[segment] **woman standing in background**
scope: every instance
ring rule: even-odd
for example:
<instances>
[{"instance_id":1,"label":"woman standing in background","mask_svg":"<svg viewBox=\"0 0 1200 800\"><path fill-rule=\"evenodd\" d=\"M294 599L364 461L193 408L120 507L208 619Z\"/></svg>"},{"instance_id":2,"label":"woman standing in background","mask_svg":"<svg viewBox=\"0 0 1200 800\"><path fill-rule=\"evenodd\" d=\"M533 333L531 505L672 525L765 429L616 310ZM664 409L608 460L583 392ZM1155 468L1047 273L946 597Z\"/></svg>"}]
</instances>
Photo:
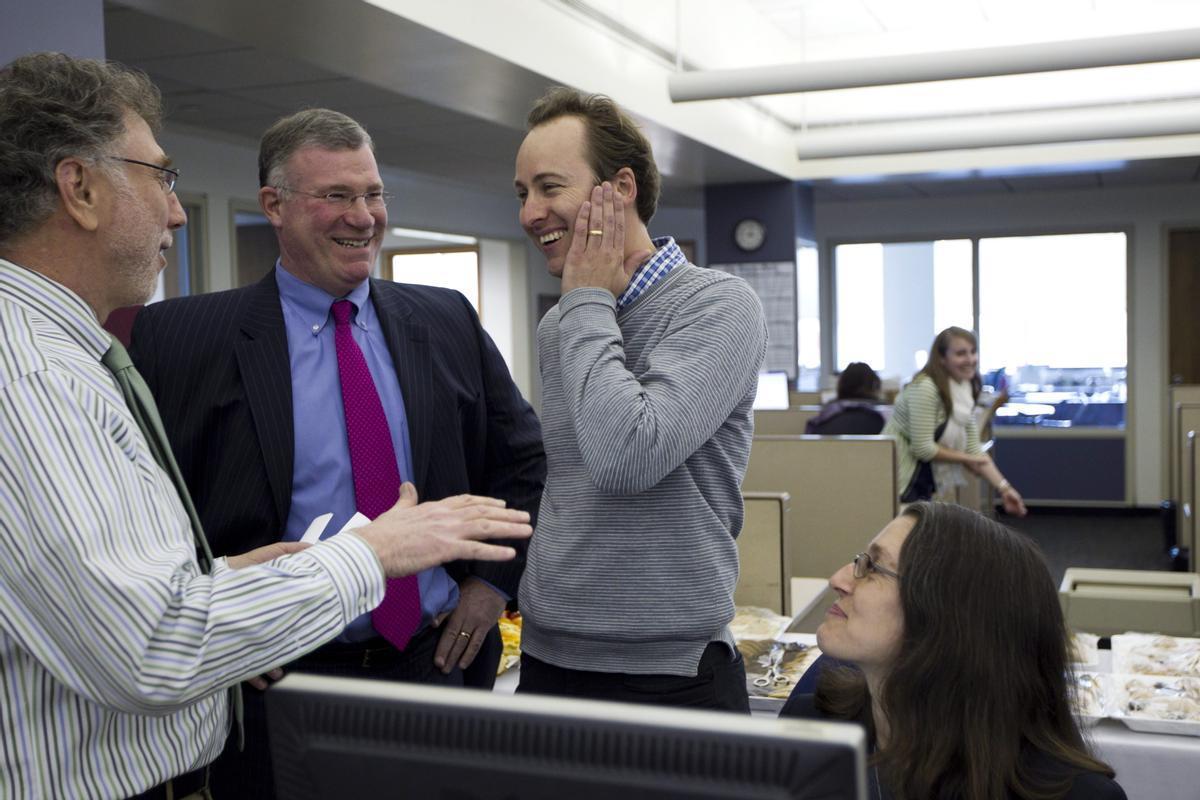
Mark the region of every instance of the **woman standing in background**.
<instances>
[{"instance_id":1,"label":"woman standing in background","mask_svg":"<svg viewBox=\"0 0 1200 800\"><path fill-rule=\"evenodd\" d=\"M932 499L936 493L945 493L965 483L964 469L982 477L999 493L1006 513L1024 517L1027 512L1020 494L1000 472L991 458L981 451L974 411L981 389L981 382L978 374L977 339L970 330L950 326L935 337L926 364L897 398L894 411L882 433L897 440L898 484L901 488L900 500L905 503Z\"/></svg>"}]
</instances>

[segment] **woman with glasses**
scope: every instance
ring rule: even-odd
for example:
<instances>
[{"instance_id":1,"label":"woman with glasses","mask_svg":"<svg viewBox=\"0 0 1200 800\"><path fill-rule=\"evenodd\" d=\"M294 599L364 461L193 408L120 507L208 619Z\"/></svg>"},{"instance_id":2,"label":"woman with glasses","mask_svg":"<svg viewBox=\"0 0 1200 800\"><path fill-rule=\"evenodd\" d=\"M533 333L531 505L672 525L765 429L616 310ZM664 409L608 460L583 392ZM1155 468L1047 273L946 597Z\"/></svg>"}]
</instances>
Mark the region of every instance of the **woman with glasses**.
<instances>
[{"instance_id":1,"label":"woman with glasses","mask_svg":"<svg viewBox=\"0 0 1200 800\"><path fill-rule=\"evenodd\" d=\"M1000 800L1008 798L1068 798L1072 800L1120 800L1126 797L1109 766L1090 755L1071 710L1067 632L1051 576L1036 546L1027 538L972 511L957 506L917 502L888 524L856 558L832 576L829 583L839 596L816 633L822 652L844 666L826 667L817 680L815 694L793 694L780 716L842 719L864 725L870 746L869 797L902 800Z\"/></svg>"}]
</instances>

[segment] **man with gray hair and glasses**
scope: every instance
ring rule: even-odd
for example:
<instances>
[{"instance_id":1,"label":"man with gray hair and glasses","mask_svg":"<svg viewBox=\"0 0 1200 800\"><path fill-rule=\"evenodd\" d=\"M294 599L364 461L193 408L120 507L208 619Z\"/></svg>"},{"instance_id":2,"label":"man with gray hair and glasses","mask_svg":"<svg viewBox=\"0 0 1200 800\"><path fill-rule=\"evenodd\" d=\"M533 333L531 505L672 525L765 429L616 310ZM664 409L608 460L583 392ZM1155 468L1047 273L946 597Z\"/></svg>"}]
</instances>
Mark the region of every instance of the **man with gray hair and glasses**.
<instances>
[{"instance_id":1,"label":"man with gray hair and glasses","mask_svg":"<svg viewBox=\"0 0 1200 800\"><path fill-rule=\"evenodd\" d=\"M511 560L515 551L480 540L529 536L528 515L487 498L465 497L417 505L413 486L395 487L389 506L374 522L316 546L277 543L238 555L213 558L152 399L124 349L99 324L114 308L143 302L151 295L174 231L186 221L173 189L177 173L154 137L161 117L159 93L144 76L114 64L36 53L0 68L0 730L0 793L7 797L208 797L204 767L220 753L240 703L237 685L334 639L352 619L382 604L386 583L450 559Z\"/></svg>"},{"instance_id":2,"label":"man with gray hair and glasses","mask_svg":"<svg viewBox=\"0 0 1200 800\"><path fill-rule=\"evenodd\" d=\"M435 499L468 492L500 498L516 508L537 512L545 471L540 424L469 302L457 291L371 279L388 221L387 196L368 133L353 119L331 109L308 109L278 120L262 136L259 154L259 202L278 239L279 258L254 285L229 291L165 301L142 309L134 324L131 353L156 397L169 437L215 553L235 552L302 537L315 517L332 512L327 531L338 531L357 511L371 518L381 510L379 495L393 494L400 481L412 481L423 498ZM332 675L461 686L484 640L497 637L496 620L519 587L522 561L502 564L463 559L423 571L406 584L391 583L381 609L405 609L398 620L377 610L352 621L338 639L296 661L295 669ZM213 766L214 785L219 795L258 798L272 795L261 693L247 692L247 749L231 747Z\"/></svg>"}]
</instances>

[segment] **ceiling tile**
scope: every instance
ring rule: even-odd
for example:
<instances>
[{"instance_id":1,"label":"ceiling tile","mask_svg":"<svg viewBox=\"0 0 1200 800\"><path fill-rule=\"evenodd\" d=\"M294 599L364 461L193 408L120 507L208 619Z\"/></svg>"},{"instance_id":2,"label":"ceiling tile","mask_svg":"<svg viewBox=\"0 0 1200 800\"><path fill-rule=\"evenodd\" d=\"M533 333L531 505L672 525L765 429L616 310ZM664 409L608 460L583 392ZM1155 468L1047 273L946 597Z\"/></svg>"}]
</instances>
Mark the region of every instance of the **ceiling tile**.
<instances>
[{"instance_id":1,"label":"ceiling tile","mask_svg":"<svg viewBox=\"0 0 1200 800\"><path fill-rule=\"evenodd\" d=\"M373 132L377 130L396 130L433 125L469 124L478 121L470 117L419 101L407 100L389 105L355 108L353 112L345 111L359 122Z\"/></svg>"},{"instance_id":2,"label":"ceiling tile","mask_svg":"<svg viewBox=\"0 0 1200 800\"><path fill-rule=\"evenodd\" d=\"M337 78L328 80L296 82L260 87L229 90L230 94L249 101L267 103L277 107L292 109L323 107L343 110L361 107L393 105L408 101L404 96L349 78Z\"/></svg>"},{"instance_id":3,"label":"ceiling tile","mask_svg":"<svg viewBox=\"0 0 1200 800\"><path fill-rule=\"evenodd\" d=\"M327 71L307 63L288 58L279 57L251 48L151 59L136 59L129 62L153 75L161 75L171 79L194 84L202 88L213 90L225 90L320 80L336 77Z\"/></svg>"},{"instance_id":4,"label":"ceiling tile","mask_svg":"<svg viewBox=\"0 0 1200 800\"><path fill-rule=\"evenodd\" d=\"M925 195L933 197L1010 193L1010 189L1004 182L998 179L974 179L969 180L924 181L917 184Z\"/></svg>"},{"instance_id":5,"label":"ceiling tile","mask_svg":"<svg viewBox=\"0 0 1200 800\"><path fill-rule=\"evenodd\" d=\"M104 13L104 29L106 57L124 63L164 57L172 57L231 49L235 46L227 40L177 23L171 22L130 9L107 6Z\"/></svg>"},{"instance_id":6,"label":"ceiling tile","mask_svg":"<svg viewBox=\"0 0 1200 800\"><path fill-rule=\"evenodd\" d=\"M1094 189L1100 185L1095 172L1079 172L1075 173L1052 175L1010 176L999 179L1011 187L1013 191L1021 193L1028 192L1080 189Z\"/></svg>"},{"instance_id":7,"label":"ceiling tile","mask_svg":"<svg viewBox=\"0 0 1200 800\"><path fill-rule=\"evenodd\" d=\"M209 123L216 123L226 119L251 117L259 119L268 114L273 120L286 113L283 109L262 103L256 103L224 93L200 91L173 94L165 97L166 115L169 121L203 126Z\"/></svg>"},{"instance_id":8,"label":"ceiling tile","mask_svg":"<svg viewBox=\"0 0 1200 800\"><path fill-rule=\"evenodd\" d=\"M1120 186L1185 183L1197 180L1197 171L1200 167L1200 157L1134 160L1127 163L1124 169L1117 171L1105 172L1101 174L1101 181L1104 186Z\"/></svg>"}]
</instances>

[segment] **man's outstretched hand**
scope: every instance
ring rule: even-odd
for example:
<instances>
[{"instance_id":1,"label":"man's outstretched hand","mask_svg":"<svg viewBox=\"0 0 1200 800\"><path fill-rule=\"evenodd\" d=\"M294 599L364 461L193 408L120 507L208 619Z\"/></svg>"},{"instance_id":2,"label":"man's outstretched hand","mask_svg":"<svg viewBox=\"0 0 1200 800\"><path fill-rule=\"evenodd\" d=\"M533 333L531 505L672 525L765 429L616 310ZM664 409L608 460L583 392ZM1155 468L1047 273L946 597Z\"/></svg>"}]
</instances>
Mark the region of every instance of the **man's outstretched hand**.
<instances>
[{"instance_id":1,"label":"man's outstretched hand","mask_svg":"<svg viewBox=\"0 0 1200 800\"><path fill-rule=\"evenodd\" d=\"M372 522L354 531L374 549L388 577L402 577L454 560L478 560L501 561L513 559L517 553L512 547L490 544L484 540L528 538L532 533L527 512L506 508L503 500L469 495L460 495L433 502L419 503L414 484L406 482L401 485L399 502Z\"/></svg>"}]
</instances>

